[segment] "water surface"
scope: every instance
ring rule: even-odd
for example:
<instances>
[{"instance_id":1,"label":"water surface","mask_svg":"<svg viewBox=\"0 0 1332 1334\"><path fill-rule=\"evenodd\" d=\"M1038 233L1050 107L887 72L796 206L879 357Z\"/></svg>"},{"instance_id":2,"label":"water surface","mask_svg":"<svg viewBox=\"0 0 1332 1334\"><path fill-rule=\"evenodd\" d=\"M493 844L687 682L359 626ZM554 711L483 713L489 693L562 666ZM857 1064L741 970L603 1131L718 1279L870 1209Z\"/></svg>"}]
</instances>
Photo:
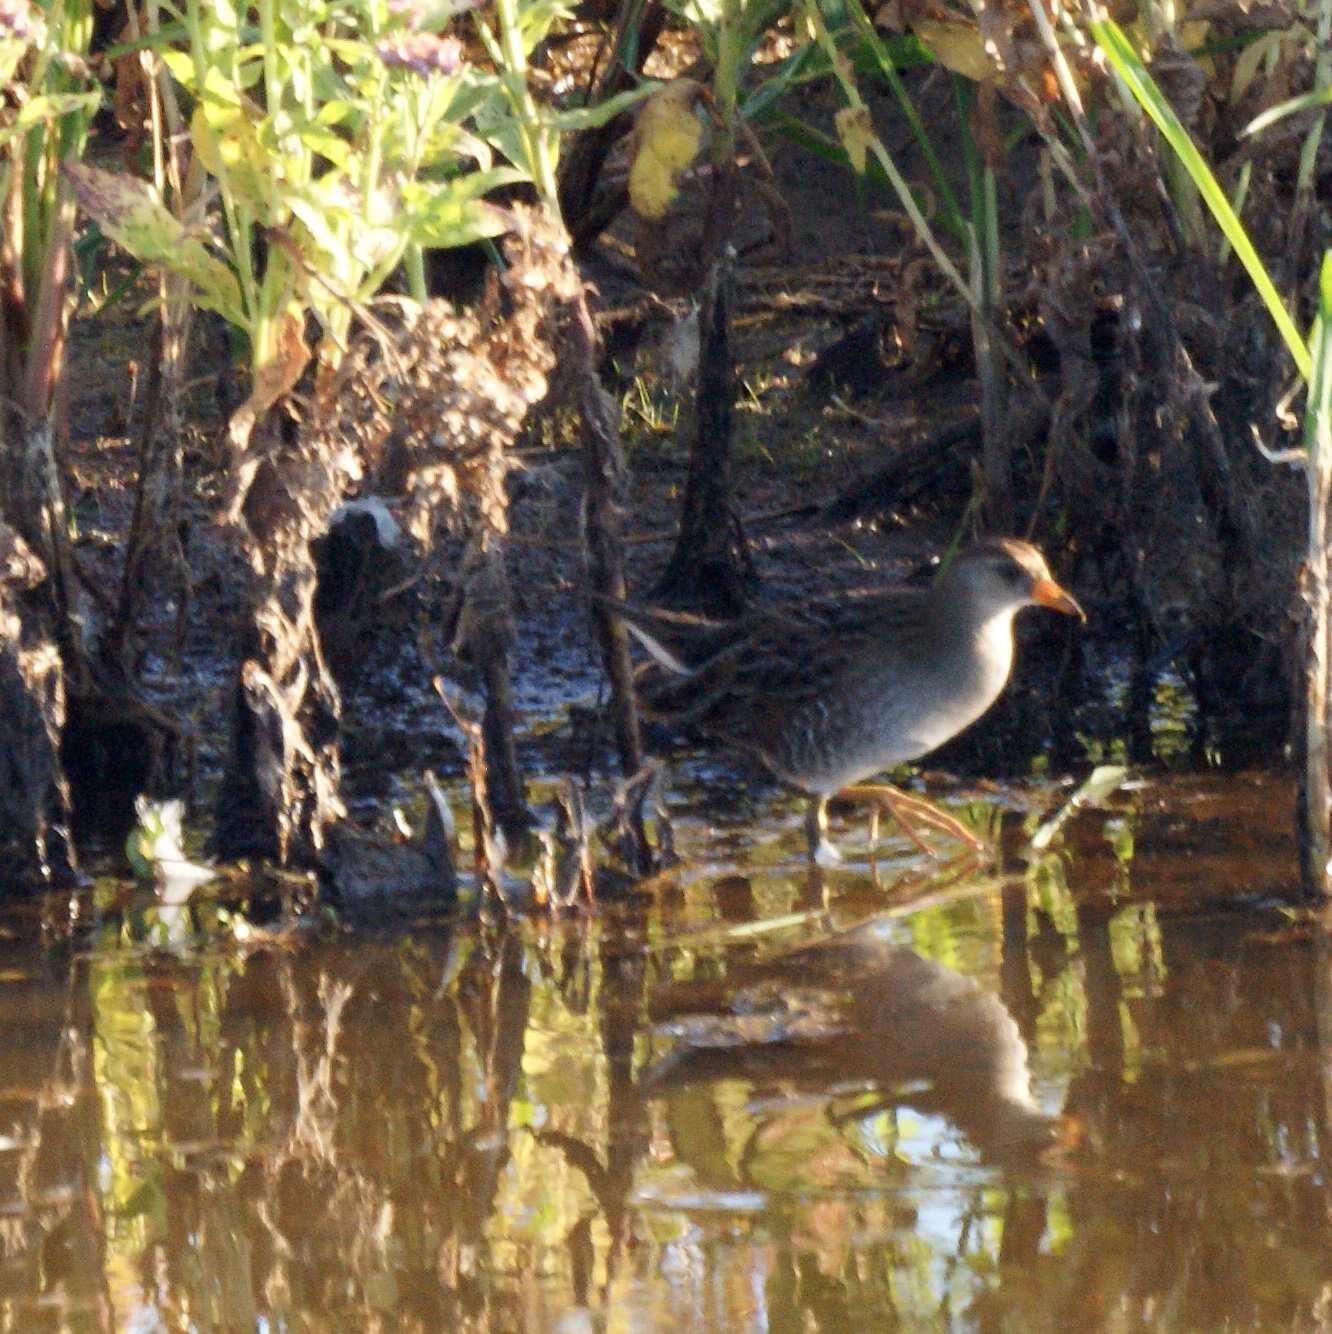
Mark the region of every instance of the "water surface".
<instances>
[{"instance_id":1,"label":"water surface","mask_svg":"<svg viewBox=\"0 0 1332 1334\"><path fill-rule=\"evenodd\" d=\"M1116 1330L1313 1329L1332 1321L1332 954L1322 930L1273 906L1294 882L1288 788L1270 779L1158 780L1076 818L1056 852L1027 859L1021 810L1004 817L1002 868L933 868L892 834L875 880L854 827L848 866L812 883L793 839L733 821L685 832L695 864L627 902L559 920L453 921L438 917L238 942L218 910L202 903L172 949L156 947L151 912L123 886L101 881L72 931L64 902L10 907L0 919L0 1329L402 1331ZM978 800L969 814L997 830L998 807Z\"/></svg>"}]
</instances>

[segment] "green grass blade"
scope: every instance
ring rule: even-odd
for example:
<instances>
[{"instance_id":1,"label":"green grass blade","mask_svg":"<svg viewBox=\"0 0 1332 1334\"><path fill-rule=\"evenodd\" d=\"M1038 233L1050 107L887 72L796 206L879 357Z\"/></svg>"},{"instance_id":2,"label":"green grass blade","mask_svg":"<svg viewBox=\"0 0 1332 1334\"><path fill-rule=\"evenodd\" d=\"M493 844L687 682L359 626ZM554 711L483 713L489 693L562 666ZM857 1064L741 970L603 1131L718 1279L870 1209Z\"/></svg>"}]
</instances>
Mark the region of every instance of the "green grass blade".
<instances>
[{"instance_id":1,"label":"green grass blade","mask_svg":"<svg viewBox=\"0 0 1332 1334\"><path fill-rule=\"evenodd\" d=\"M1208 207L1258 291L1289 350L1302 377L1309 380L1312 368L1310 351L1294 323L1268 273L1217 180L1170 105L1115 21L1104 18L1090 23L1092 34L1108 60L1154 123L1193 180Z\"/></svg>"},{"instance_id":2,"label":"green grass blade","mask_svg":"<svg viewBox=\"0 0 1332 1334\"><path fill-rule=\"evenodd\" d=\"M962 223L962 212L929 133L898 71L892 55L858 0L846 0L845 11L861 40L875 61L878 72L893 93L924 158L943 208L942 221L959 236L965 237L967 231Z\"/></svg>"},{"instance_id":3,"label":"green grass blade","mask_svg":"<svg viewBox=\"0 0 1332 1334\"><path fill-rule=\"evenodd\" d=\"M840 140L785 112L768 114L762 122L766 133L794 145L824 161L851 171L850 159ZM877 188L891 194L892 183L877 161L871 157L866 163L865 180ZM912 190L919 206L924 208L927 196L919 189ZM962 240L968 235L963 227Z\"/></svg>"},{"instance_id":4,"label":"green grass blade","mask_svg":"<svg viewBox=\"0 0 1332 1334\"><path fill-rule=\"evenodd\" d=\"M1260 133L1288 115L1332 105L1332 85L1298 95L1269 108L1254 118L1240 133L1239 138L1252 136Z\"/></svg>"}]
</instances>

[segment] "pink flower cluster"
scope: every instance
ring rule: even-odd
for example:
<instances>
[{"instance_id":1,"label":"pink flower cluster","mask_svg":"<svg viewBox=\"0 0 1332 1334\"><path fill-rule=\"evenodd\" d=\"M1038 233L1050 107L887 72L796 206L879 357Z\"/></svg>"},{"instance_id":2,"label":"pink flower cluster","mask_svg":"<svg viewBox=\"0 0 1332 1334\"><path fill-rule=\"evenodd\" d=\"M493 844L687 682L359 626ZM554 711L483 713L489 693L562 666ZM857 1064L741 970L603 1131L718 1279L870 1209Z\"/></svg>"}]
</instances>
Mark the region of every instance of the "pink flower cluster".
<instances>
[{"instance_id":1,"label":"pink flower cluster","mask_svg":"<svg viewBox=\"0 0 1332 1334\"><path fill-rule=\"evenodd\" d=\"M424 32L412 32L385 39L378 44L377 53L386 66L393 68L406 68L424 76L436 73L452 74L461 67L463 50L461 42L456 37L436 35Z\"/></svg>"},{"instance_id":2,"label":"pink flower cluster","mask_svg":"<svg viewBox=\"0 0 1332 1334\"><path fill-rule=\"evenodd\" d=\"M0 0L0 34L12 37L22 42L29 43L40 39L41 33L41 21L28 0Z\"/></svg>"}]
</instances>

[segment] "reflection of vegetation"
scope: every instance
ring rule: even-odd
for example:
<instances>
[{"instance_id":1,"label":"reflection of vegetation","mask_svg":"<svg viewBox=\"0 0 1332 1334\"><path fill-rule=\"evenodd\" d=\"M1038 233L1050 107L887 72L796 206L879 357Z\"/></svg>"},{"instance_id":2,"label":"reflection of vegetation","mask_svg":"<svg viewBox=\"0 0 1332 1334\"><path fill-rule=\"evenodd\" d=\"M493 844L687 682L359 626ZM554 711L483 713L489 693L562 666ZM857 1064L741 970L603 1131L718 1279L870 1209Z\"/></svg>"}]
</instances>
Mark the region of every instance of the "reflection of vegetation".
<instances>
[{"instance_id":1,"label":"reflection of vegetation","mask_svg":"<svg viewBox=\"0 0 1332 1334\"><path fill-rule=\"evenodd\" d=\"M1243 915L1203 918L1152 902L1172 873L1158 855L1176 823L1138 810L1097 828L1089 814L1068 827L1064 848L986 894L886 920L888 947L907 946L958 999L1005 1009L1025 1044L1039 1106L1074 1118L1083 1144L1046 1164L988 1160L985 1119L968 1122L923 1078L875 1081L871 1065L901 1045L903 1022L859 1023L828 1046L794 1039L744 1067L652 1025L682 1008L759 1023L742 981L821 929L823 905L800 913L801 885L778 874L690 883L685 894L589 920L413 930L230 955L146 953L107 888L97 900L104 920L82 961L0 936L0 1109L0 1198L11 1265L0 1299L4 1328L35 1330L30 1299L103 1304L114 1329L140 1309L207 1327L501 1331L551 1328L577 1307L619 1324L688 1329L772 1327L1085 1328L1084 1313L1115 1302L1146 1327L1149 1312L1174 1311L1161 1328L1313 1326L1319 1266L1331 1240L1318 1176L1327 1138L1317 998L1326 963L1314 944L1272 949L1253 943ZM869 884L846 884L825 907L834 919L863 909ZM890 977L855 1002L887 1016L902 997ZM795 1014L809 991L779 968L775 994ZM740 933L775 906L791 913L785 931ZM50 999L65 968L76 1000L68 1011ZM723 1077L691 1077L684 1052ZM981 1047L951 1056L964 1073Z\"/></svg>"}]
</instances>

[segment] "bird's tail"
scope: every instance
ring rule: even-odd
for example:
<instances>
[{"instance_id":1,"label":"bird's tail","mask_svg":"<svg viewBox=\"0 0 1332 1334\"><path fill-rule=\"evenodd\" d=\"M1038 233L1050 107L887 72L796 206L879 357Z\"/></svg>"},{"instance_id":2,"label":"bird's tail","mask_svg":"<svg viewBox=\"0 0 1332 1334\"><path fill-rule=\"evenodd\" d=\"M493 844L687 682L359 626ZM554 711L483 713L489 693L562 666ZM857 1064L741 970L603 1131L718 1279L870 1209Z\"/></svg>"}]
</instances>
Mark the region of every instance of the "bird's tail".
<instances>
[{"instance_id":1,"label":"bird's tail","mask_svg":"<svg viewBox=\"0 0 1332 1334\"><path fill-rule=\"evenodd\" d=\"M715 652L714 642L725 629L724 624L687 613L640 607L599 593L593 593L594 600L620 617L626 628L661 668L676 676L693 676L699 663Z\"/></svg>"}]
</instances>

